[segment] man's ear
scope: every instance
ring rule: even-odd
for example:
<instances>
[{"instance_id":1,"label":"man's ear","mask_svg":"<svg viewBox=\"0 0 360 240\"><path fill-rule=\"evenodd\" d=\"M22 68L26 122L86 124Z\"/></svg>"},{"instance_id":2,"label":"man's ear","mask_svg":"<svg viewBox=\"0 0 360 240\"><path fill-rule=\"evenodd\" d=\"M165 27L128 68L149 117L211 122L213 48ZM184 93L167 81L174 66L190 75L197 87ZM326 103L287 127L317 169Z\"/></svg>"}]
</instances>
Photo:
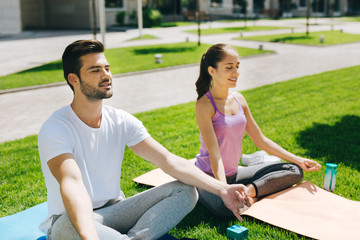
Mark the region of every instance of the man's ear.
<instances>
[{"instance_id":1,"label":"man's ear","mask_svg":"<svg viewBox=\"0 0 360 240\"><path fill-rule=\"evenodd\" d=\"M79 83L79 79L77 75L73 73L69 73L68 76L68 81L73 87L78 81Z\"/></svg>"},{"instance_id":2,"label":"man's ear","mask_svg":"<svg viewBox=\"0 0 360 240\"><path fill-rule=\"evenodd\" d=\"M215 72L215 69L211 66L208 67L208 72L211 76L212 78Z\"/></svg>"}]
</instances>

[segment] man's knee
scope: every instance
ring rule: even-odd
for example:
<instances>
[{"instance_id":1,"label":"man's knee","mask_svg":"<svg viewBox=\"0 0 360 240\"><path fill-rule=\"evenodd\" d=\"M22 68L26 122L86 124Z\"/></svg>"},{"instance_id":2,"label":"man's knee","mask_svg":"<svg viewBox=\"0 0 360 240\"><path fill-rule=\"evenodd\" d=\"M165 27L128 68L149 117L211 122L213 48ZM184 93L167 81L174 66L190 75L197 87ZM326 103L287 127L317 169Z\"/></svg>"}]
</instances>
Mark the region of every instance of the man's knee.
<instances>
[{"instance_id":1,"label":"man's knee","mask_svg":"<svg viewBox=\"0 0 360 240\"><path fill-rule=\"evenodd\" d=\"M195 207L199 197L198 193L195 187L183 183L179 181L173 182L181 193L182 197L186 198L185 201L187 201L188 205L192 209Z\"/></svg>"}]
</instances>

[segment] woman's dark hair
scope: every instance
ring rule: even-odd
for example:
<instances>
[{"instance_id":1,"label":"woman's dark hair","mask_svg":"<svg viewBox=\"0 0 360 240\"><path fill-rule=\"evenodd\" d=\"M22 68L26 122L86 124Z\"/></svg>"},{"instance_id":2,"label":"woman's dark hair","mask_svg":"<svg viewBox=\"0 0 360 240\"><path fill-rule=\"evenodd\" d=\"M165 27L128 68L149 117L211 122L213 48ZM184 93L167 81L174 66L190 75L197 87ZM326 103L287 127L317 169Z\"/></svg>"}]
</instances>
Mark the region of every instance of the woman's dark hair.
<instances>
[{"instance_id":1,"label":"woman's dark hair","mask_svg":"<svg viewBox=\"0 0 360 240\"><path fill-rule=\"evenodd\" d=\"M221 43L212 46L204 53L201 59L200 66L200 71L199 76L195 84L196 86L196 90L198 95L197 100L199 100L203 95L209 91L211 84L211 80L212 78L208 71L208 67L210 66L214 68L217 68L217 64L225 58L227 54L225 49L227 48L231 48L231 46L226 44Z\"/></svg>"},{"instance_id":2,"label":"woman's dark hair","mask_svg":"<svg viewBox=\"0 0 360 240\"><path fill-rule=\"evenodd\" d=\"M103 44L99 41L95 40L79 40L74 42L67 46L62 56L62 63L63 67L64 77L66 80L71 89L74 91L73 86L69 83L68 78L68 74L72 73L76 74L80 79L80 70L82 66L82 63L80 59L82 56L93 53L99 53L104 52L104 48Z\"/></svg>"}]
</instances>

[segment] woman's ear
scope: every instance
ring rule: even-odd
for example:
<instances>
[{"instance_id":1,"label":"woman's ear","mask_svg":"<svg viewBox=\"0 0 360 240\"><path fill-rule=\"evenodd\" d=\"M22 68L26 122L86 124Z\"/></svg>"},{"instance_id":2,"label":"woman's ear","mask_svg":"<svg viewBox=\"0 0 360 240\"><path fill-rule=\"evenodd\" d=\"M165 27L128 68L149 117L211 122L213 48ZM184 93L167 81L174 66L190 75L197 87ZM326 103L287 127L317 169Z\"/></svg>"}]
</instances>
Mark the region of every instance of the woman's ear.
<instances>
[{"instance_id":1,"label":"woman's ear","mask_svg":"<svg viewBox=\"0 0 360 240\"><path fill-rule=\"evenodd\" d=\"M208 69L208 73L209 73L212 78L215 72L215 69L211 66L209 66Z\"/></svg>"}]
</instances>

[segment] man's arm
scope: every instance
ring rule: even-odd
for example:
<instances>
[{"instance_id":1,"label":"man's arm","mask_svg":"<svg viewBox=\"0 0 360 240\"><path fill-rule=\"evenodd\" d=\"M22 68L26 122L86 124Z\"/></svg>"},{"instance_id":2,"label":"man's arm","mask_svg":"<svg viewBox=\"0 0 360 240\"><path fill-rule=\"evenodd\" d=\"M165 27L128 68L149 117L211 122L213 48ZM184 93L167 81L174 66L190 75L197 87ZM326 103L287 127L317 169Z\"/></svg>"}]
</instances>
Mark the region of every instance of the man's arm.
<instances>
[{"instance_id":1,"label":"man's arm","mask_svg":"<svg viewBox=\"0 0 360 240\"><path fill-rule=\"evenodd\" d=\"M62 154L48 161L48 165L53 175L57 180L60 186L60 190L65 208L68 215L75 228L82 239L88 239L95 240L99 239L94 225L92 204L89 196L82 180L81 173L75 160L72 154L66 153L67 154Z\"/></svg>"},{"instance_id":2,"label":"man's arm","mask_svg":"<svg viewBox=\"0 0 360 240\"><path fill-rule=\"evenodd\" d=\"M198 187L221 197L224 203L234 214L240 221L242 220L239 214L239 210L245 206L243 205L251 206L247 194L247 189L243 184L229 185L207 175L199 169L192 163L171 153L159 143L150 137L134 146L130 147L136 154L145 159L152 162L168 174L186 184Z\"/></svg>"}]
</instances>

